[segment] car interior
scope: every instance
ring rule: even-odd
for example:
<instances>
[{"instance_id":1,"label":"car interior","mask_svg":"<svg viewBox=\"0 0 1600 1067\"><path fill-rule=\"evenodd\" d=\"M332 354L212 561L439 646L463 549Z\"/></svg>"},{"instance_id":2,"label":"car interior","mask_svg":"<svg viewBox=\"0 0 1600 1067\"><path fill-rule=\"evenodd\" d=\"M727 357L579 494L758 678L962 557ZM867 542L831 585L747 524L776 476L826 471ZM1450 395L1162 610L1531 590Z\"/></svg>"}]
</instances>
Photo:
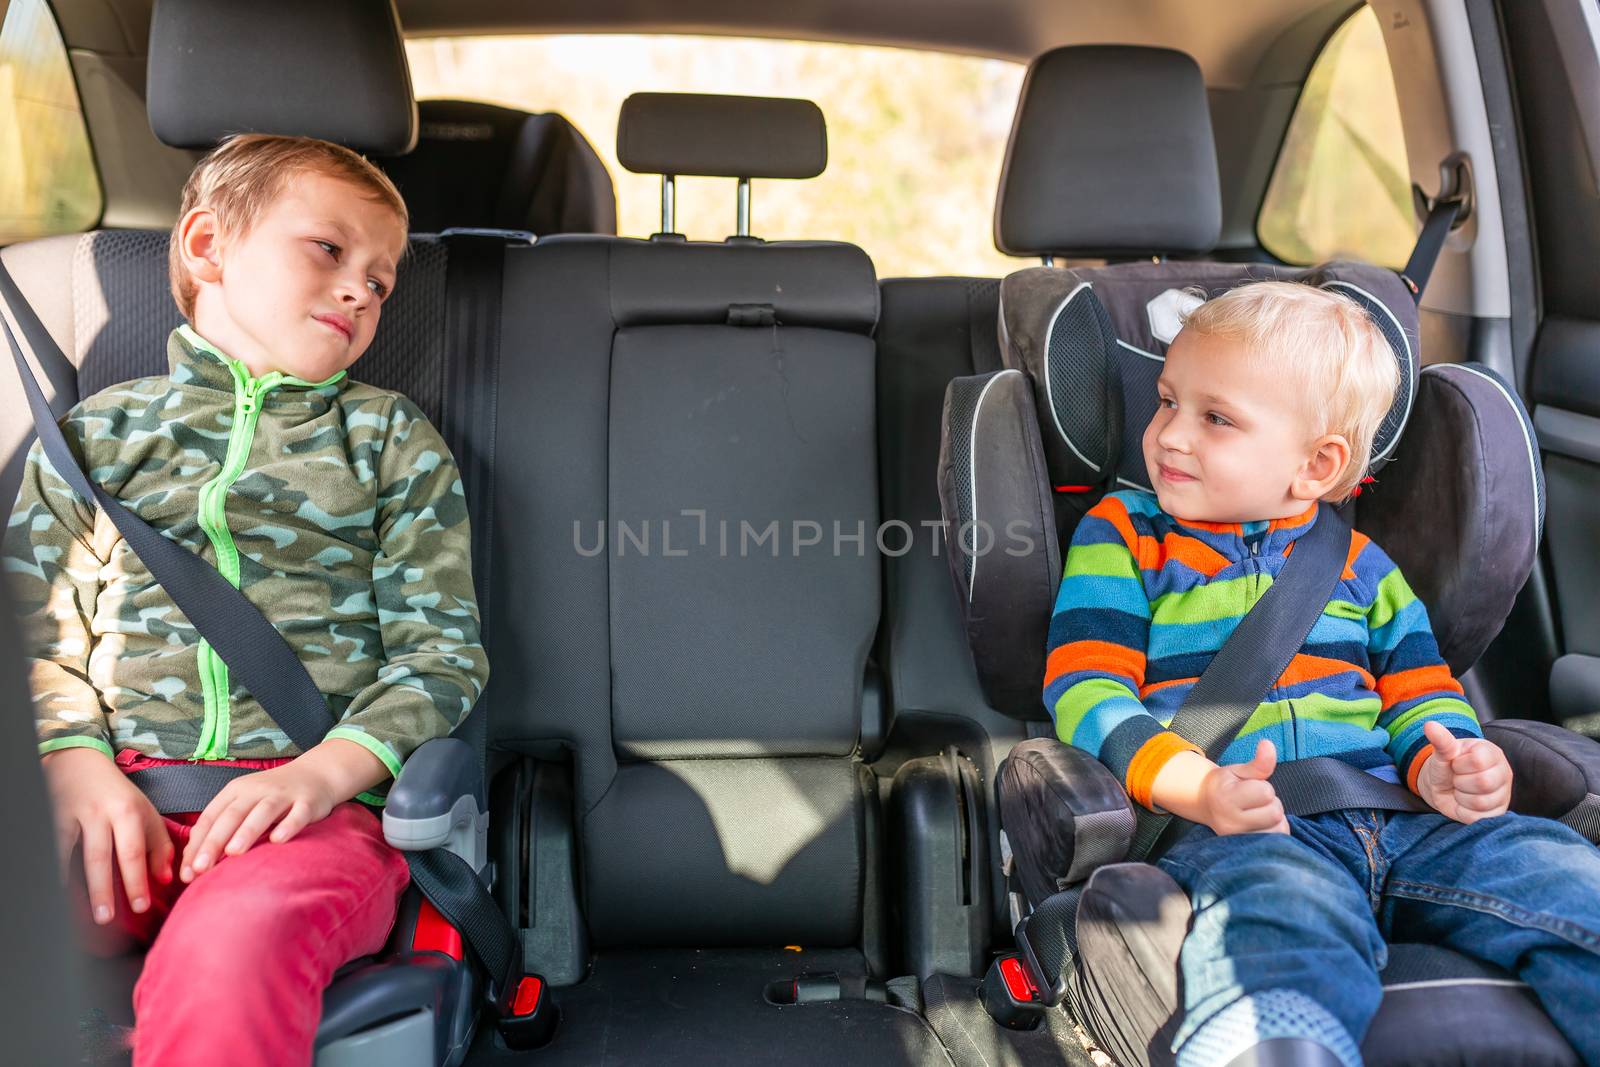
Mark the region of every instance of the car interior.
<instances>
[{"instance_id":1,"label":"car interior","mask_svg":"<svg viewBox=\"0 0 1600 1067\"><path fill-rule=\"evenodd\" d=\"M1600 616L1592 600L1600 525L1600 300L1586 256L1600 232L1600 13L1579 0L1014 0L759 4L438 0L0 0L0 24L64 51L104 200L90 221L9 236L0 202L0 305L55 417L106 386L164 371L165 338L183 320L168 290L168 240L182 183L199 154L238 130L319 136L369 155L405 195L414 233L373 344L351 376L408 395L440 430L462 469L491 684L450 747L419 749L396 784L384 821L392 844L453 854L493 918L470 930L431 887L412 888L385 953L347 966L324 996L318 1067L542 1063L1167 1064L1187 901L1127 851L1127 796L1098 794L1073 770L1057 784L1077 823L1077 864L1054 886L1019 884L1002 771L1016 746L1055 736L1039 694L1049 616L1073 524L1103 491L1146 487L1138 444L1167 342L1166 293L1279 277L1353 294L1390 340L1403 380L1352 519L1399 560L1428 608L1446 659L1517 771L1512 808L1558 818L1600 841ZM618 111L615 160L660 186L659 229L621 237L618 185L595 141L559 111L415 94L406 39L571 33L719 36L833 42L995 58L1026 66L993 200L992 244L1016 264L1007 276L881 277L868 252L827 232L763 239L763 186L814 179L829 167L829 114L801 97L638 91ZM1260 215L1324 50L1354 18L1374 19L1392 75L1406 157L1403 210L1418 251L1369 259L1341 244L1298 259L1268 249ZM81 958L72 945L21 683L3 685L7 805L22 827L4 918L19 1063L118 1062L81 1051L92 1025L127 1026L139 960ZM1577 1055L1515 976L1434 945L1393 945L1380 1014L1361 1046L1367 1064L1578 1064ZM0 496L13 500L34 429L24 377L0 370ZM733 234L709 241L676 232L676 179L715 179ZM1326 1063L1301 1048L1250 1050L1236 1065ZM0 611L6 676L26 678L10 608ZM976 527L1009 534L1025 551L979 549ZM480 948L499 936L516 959Z\"/></svg>"}]
</instances>

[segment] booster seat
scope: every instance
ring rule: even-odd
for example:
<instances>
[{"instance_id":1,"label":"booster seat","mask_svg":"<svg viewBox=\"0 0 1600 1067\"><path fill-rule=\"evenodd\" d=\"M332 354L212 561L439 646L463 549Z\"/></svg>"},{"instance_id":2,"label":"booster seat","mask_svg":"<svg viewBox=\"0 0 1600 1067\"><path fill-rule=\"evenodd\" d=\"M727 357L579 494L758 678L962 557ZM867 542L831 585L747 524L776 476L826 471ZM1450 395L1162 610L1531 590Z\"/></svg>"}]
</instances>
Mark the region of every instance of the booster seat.
<instances>
[{"instance_id":1,"label":"booster seat","mask_svg":"<svg viewBox=\"0 0 1600 1067\"><path fill-rule=\"evenodd\" d=\"M1354 523L1391 553L1428 607L1443 656L1458 676L1471 666L1497 632L1534 563L1542 524L1543 488L1531 423L1512 389L1487 367L1464 364L1417 365L1415 312L1408 292L1392 272L1347 263L1316 271L1199 263L1156 263L1083 270L1028 269L1002 282L1001 307L1004 371L950 383L940 467L941 496L952 531L951 570L964 603L977 668L996 707L1023 718L1042 718L1045 632L1059 579L1062 547L1086 507L1111 485L1149 490L1138 438L1156 408L1155 378L1175 325L1172 310L1194 286L1213 296L1244 282L1274 278L1340 288L1357 299L1381 325L1402 369L1402 386L1373 446L1376 481L1353 503ZM1125 863L1134 813L1118 782L1092 758L1051 738L1020 744L1002 767L996 784L1003 826L1040 815L1025 806L1025 778L1050 781L1067 813L1047 828L1055 861L1049 885L1037 878L1013 886L1023 961L1047 1003L1069 1000L1073 1013L1121 1063L1170 1063L1161 1035L1176 1009L1176 960L1188 920L1188 901L1163 871L1143 863ZM1391 945L1385 999L1362 1050L1369 1064L1417 1063L1417 1048L1432 1048L1450 1063L1577 1063L1575 1056L1519 981L1438 946ZM1513 810L1563 819L1595 840L1600 745L1546 723L1504 719L1486 724L1486 734L1506 749L1515 771ZM971 530L1023 530L1040 550L1023 554L987 552ZM1505 1019L1468 1050L1459 1043L1459 1020L1487 1016ZM1314 1062L1262 1054L1254 1062Z\"/></svg>"}]
</instances>

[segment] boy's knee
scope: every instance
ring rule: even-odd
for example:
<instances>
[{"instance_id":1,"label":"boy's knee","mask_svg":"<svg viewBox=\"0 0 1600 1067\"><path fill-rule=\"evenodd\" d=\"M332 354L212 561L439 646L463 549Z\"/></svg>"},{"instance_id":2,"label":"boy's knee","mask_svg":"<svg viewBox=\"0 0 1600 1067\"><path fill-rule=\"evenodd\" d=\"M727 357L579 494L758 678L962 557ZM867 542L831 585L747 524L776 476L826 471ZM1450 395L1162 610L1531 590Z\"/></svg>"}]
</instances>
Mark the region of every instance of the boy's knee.
<instances>
[{"instance_id":1,"label":"boy's knee","mask_svg":"<svg viewBox=\"0 0 1600 1067\"><path fill-rule=\"evenodd\" d=\"M1210 1067L1229 1063L1244 1052L1268 1041L1291 1039L1307 1040L1327 1050L1332 1058L1346 1067L1360 1067L1361 1059L1358 1044L1349 1027L1324 1006L1298 990L1278 988L1259 991L1239 998L1213 1015L1186 1037L1176 1050L1178 1067Z\"/></svg>"}]
</instances>

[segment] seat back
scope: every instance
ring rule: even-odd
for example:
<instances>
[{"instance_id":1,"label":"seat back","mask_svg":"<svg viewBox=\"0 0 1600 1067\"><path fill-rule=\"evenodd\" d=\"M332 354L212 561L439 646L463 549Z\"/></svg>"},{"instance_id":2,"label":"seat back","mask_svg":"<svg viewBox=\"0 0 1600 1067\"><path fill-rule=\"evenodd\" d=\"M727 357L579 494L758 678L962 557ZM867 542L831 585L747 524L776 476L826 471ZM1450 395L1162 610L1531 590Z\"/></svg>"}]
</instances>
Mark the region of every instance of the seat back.
<instances>
[{"instance_id":1,"label":"seat back","mask_svg":"<svg viewBox=\"0 0 1600 1067\"><path fill-rule=\"evenodd\" d=\"M490 228L530 232L534 234L575 233L616 234L616 199L611 177L592 145L572 123L558 113L535 114L481 102L457 100L427 100L418 102L419 135L416 147L406 155L376 159L404 195L415 232L435 233L451 227Z\"/></svg>"},{"instance_id":2,"label":"seat back","mask_svg":"<svg viewBox=\"0 0 1600 1067\"><path fill-rule=\"evenodd\" d=\"M500 693L516 694L494 703L494 744L533 755L571 749L576 762L585 915L597 944L857 944L862 934L871 803L856 760L865 664L878 619L873 330L878 292L870 261L851 245L738 238L716 243L571 237L508 251L499 394L503 428L497 458L497 600L488 629ZM671 140L651 129L654 161L684 171L718 168L704 144L675 161ZM675 121L669 99L638 121ZM784 130L777 140L816 139L819 130ZM721 132L736 141L749 135L735 123ZM618 140L641 134L625 120Z\"/></svg>"}]
</instances>

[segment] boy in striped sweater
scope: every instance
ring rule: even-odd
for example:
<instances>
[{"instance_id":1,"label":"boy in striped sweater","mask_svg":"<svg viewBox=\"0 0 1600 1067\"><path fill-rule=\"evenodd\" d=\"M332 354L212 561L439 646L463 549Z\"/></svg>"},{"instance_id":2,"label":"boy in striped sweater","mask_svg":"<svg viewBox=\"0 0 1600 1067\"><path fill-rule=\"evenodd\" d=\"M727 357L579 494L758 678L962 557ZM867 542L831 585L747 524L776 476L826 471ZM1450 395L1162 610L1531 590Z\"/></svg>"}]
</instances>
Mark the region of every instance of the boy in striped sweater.
<instances>
[{"instance_id":1,"label":"boy in striped sweater","mask_svg":"<svg viewBox=\"0 0 1600 1067\"><path fill-rule=\"evenodd\" d=\"M1203 670L1280 571L1295 542L1316 522L1318 500L1343 501L1362 480L1375 435L1399 385L1395 362L1384 338L1359 305L1339 294L1296 283L1268 282L1240 287L1195 309L1171 346L1158 385L1161 403L1142 440L1153 493L1113 492L1092 509L1075 530L1050 630L1044 698L1062 740L1092 753L1120 778L1134 802L1199 824L1158 862L1190 894L1194 918L1181 954L1183 1020L1172 1041L1180 1067L1221 1067L1259 1040L1309 1041L1327 1064L1360 1064L1359 1044L1380 1002L1386 936L1444 944L1519 974L1588 1064L1600 1064L1600 1032L1588 1023L1600 999L1600 851L1558 822L1507 813L1512 773L1502 750L1482 736L1475 714L1440 656L1424 607L1384 550L1357 531L1335 592L1293 661L1216 764L1166 726ZM1349 810L1304 818L1286 814L1269 780L1277 761L1330 756L1413 789L1435 812L1421 814Z\"/></svg>"}]
</instances>

